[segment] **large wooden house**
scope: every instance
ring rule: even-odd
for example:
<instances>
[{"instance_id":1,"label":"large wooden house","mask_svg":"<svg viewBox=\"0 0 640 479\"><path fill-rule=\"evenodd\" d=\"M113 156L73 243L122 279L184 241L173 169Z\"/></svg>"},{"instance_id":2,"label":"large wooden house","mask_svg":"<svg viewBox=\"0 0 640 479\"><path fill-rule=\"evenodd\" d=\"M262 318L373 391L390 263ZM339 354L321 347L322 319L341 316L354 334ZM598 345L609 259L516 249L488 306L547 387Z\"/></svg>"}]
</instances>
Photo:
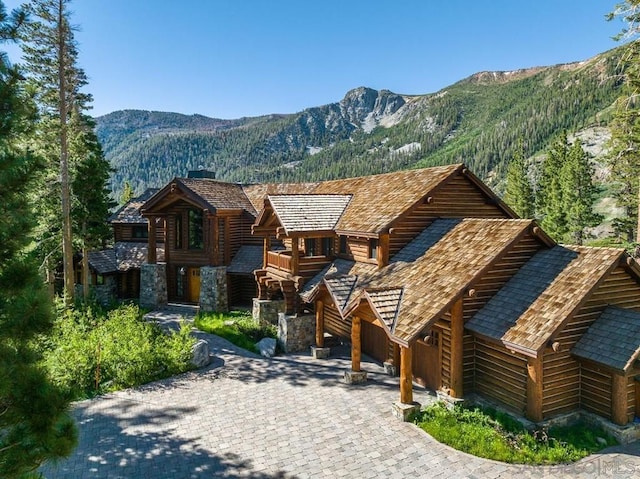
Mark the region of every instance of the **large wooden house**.
<instances>
[{"instance_id":1,"label":"large wooden house","mask_svg":"<svg viewBox=\"0 0 640 479\"><path fill-rule=\"evenodd\" d=\"M414 381L456 399L475 394L492 400L537 422L573 411L587 410L623 426L640 414L640 389L635 378L640 372L640 270L634 260L618 249L570 247L555 244L534 221L520 219L485 185L461 164L356 178L301 184L233 185L205 178L195 179L176 178L143 205L143 217L148 218L151 264L158 224L166 224L164 238L169 300L196 301L199 293L198 268L205 266L227 266L230 296L282 301L286 314L313 313L316 319L316 346L322 347L326 333L352 342L352 370L359 373L361 351L400 370L400 404L412 404Z\"/></svg>"},{"instance_id":2,"label":"large wooden house","mask_svg":"<svg viewBox=\"0 0 640 479\"><path fill-rule=\"evenodd\" d=\"M317 346L322 346L324 332L352 341L353 370L360 369L360 351L399 368L401 375L400 403L411 404L413 381L459 399L475 392L537 422L577 410L587 410L625 426L640 414L640 387L635 375L640 374L640 270L634 260L618 249L557 246L532 220L520 220L462 165L322 183L301 196L266 192L265 204L254 226L253 233L264 237L264 267L255 272L261 298L284 296L289 314L306 308L316 312ZM283 240L286 249L270 251L271 239Z\"/></svg>"}]
</instances>

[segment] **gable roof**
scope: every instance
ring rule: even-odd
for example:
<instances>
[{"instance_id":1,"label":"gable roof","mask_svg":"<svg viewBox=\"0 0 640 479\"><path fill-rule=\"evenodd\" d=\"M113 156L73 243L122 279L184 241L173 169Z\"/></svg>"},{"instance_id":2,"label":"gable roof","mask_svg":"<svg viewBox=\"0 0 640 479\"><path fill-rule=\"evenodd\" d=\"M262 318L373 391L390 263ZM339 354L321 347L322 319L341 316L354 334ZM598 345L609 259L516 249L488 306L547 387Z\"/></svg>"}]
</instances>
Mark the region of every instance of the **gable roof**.
<instances>
[{"instance_id":1,"label":"gable roof","mask_svg":"<svg viewBox=\"0 0 640 479\"><path fill-rule=\"evenodd\" d=\"M400 344L407 345L412 341L427 327L448 311L453 303L521 238L529 231L534 223L530 220L498 219L440 219L435 221L396 255L392 258L389 265L379 270L375 267L357 272L357 264L350 267L341 263L334 267L336 272L330 275L331 268L325 270L323 283L332 294L343 315L347 314L358 306L362 300L368 301L374 312L389 330L392 339ZM347 286L351 287L349 303L344 307L343 297L335 292L345 290ZM315 278L311 281L318 287L319 280Z\"/></svg>"},{"instance_id":2,"label":"gable roof","mask_svg":"<svg viewBox=\"0 0 640 479\"><path fill-rule=\"evenodd\" d=\"M182 199L190 202L213 213L218 210L243 210L254 216L257 216L256 210L244 192L242 186L236 183L229 183L207 178L175 178L160 190L144 204L142 210L143 214L149 214L163 209L166 204L170 204L176 200Z\"/></svg>"},{"instance_id":3,"label":"gable roof","mask_svg":"<svg viewBox=\"0 0 640 479\"><path fill-rule=\"evenodd\" d=\"M279 195L319 195L352 195L351 199L333 228L338 233L356 233L376 235L388 229L404 213L421 202L455 176L462 174L482 192L504 211L506 217L517 217L495 194L461 164L443 166L411 170L407 170L369 176L326 181L313 183L288 184L249 185L242 187L257 211L264 207L264 198ZM306 215L311 219L321 210L317 207L311 215Z\"/></svg>"},{"instance_id":4,"label":"gable roof","mask_svg":"<svg viewBox=\"0 0 640 479\"><path fill-rule=\"evenodd\" d=\"M117 264L115 250L113 249L105 249L107 250L91 251L88 254L88 260L90 267L98 273L103 275L117 272Z\"/></svg>"},{"instance_id":5,"label":"gable roof","mask_svg":"<svg viewBox=\"0 0 640 479\"><path fill-rule=\"evenodd\" d=\"M516 273L505 285L464 327L470 330L501 342L507 347L535 357L554 335L584 303L599 283L617 264L623 254L623 250L610 248L593 248L574 246L557 246L552 249L539 252Z\"/></svg>"},{"instance_id":6,"label":"gable roof","mask_svg":"<svg viewBox=\"0 0 640 479\"><path fill-rule=\"evenodd\" d=\"M576 356L599 363L623 373L632 368L640 353L640 312L632 310L609 306L591 326L575 345L571 352Z\"/></svg>"},{"instance_id":7,"label":"gable roof","mask_svg":"<svg viewBox=\"0 0 640 479\"><path fill-rule=\"evenodd\" d=\"M286 236L298 232L329 231L333 230L343 214L353 195L324 194L326 195L311 194L309 195L269 195L267 199L285 231Z\"/></svg>"},{"instance_id":8,"label":"gable roof","mask_svg":"<svg viewBox=\"0 0 640 479\"><path fill-rule=\"evenodd\" d=\"M132 199L111 215L108 220L110 223L121 224L134 224L139 223L144 224L148 223L148 220L142 216L140 211L145 202L160 190L157 188L149 188L140 195Z\"/></svg>"}]
</instances>

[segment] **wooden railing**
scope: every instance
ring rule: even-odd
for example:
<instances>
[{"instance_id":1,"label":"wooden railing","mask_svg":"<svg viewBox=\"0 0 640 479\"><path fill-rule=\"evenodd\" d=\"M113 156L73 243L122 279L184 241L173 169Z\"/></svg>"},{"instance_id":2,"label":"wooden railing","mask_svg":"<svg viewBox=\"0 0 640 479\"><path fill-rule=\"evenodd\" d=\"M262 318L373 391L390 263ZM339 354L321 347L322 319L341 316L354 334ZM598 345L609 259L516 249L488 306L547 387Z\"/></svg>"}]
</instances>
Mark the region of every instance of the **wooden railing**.
<instances>
[{"instance_id":1,"label":"wooden railing","mask_svg":"<svg viewBox=\"0 0 640 479\"><path fill-rule=\"evenodd\" d=\"M298 262L299 265L297 274L306 277L310 277L324 268L330 262L330 258L323 256L300 256ZM292 251L267 251L267 266L288 273L292 273Z\"/></svg>"},{"instance_id":2,"label":"wooden railing","mask_svg":"<svg viewBox=\"0 0 640 479\"><path fill-rule=\"evenodd\" d=\"M291 272L291 251L267 251L267 266L270 266L282 271Z\"/></svg>"}]
</instances>

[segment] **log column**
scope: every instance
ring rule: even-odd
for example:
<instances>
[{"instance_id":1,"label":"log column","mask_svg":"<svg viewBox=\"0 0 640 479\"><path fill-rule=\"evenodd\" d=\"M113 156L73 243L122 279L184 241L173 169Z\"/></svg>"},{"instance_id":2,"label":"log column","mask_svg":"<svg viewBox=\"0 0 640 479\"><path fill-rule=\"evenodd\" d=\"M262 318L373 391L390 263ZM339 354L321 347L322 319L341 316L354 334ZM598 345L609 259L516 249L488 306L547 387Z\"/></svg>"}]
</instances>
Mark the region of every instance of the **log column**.
<instances>
[{"instance_id":1,"label":"log column","mask_svg":"<svg viewBox=\"0 0 640 479\"><path fill-rule=\"evenodd\" d=\"M147 260L148 264L156 264L157 260L156 247L156 216L150 216L146 219L148 219L148 258Z\"/></svg>"},{"instance_id":2,"label":"log column","mask_svg":"<svg viewBox=\"0 0 640 479\"><path fill-rule=\"evenodd\" d=\"M263 269L267 267L268 263L268 253L270 249L270 236L268 235L263 238Z\"/></svg>"},{"instance_id":3,"label":"log column","mask_svg":"<svg viewBox=\"0 0 640 479\"><path fill-rule=\"evenodd\" d=\"M315 314L316 324L316 336L315 341L318 348L324 348L324 303L321 301L316 301L316 310Z\"/></svg>"},{"instance_id":4,"label":"log column","mask_svg":"<svg viewBox=\"0 0 640 479\"><path fill-rule=\"evenodd\" d=\"M413 402L412 379L412 351L410 347L400 346L400 402L406 404L410 404Z\"/></svg>"},{"instance_id":5,"label":"log column","mask_svg":"<svg viewBox=\"0 0 640 479\"><path fill-rule=\"evenodd\" d=\"M388 265L389 261L389 256L390 237L389 233L383 233L379 235L379 241L377 253L377 259L378 267L382 268Z\"/></svg>"},{"instance_id":6,"label":"log column","mask_svg":"<svg viewBox=\"0 0 640 479\"><path fill-rule=\"evenodd\" d=\"M612 376L612 420L615 424L622 425L626 425L628 421L627 412L627 376L614 373Z\"/></svg>"},{"instance_id":7,"label":"log column","mask_svg":"<svg viewBox=\"0 0 640 479\"><path fill-rule=\"evenodd\" d=\"M361 320L358 316L354 316L352 322L351 338L352 344L351 352L352 362L352 371L357 372L361 372Z\"/></svg>"},{"instance_id":8,"label":"log column","mask_svg":"<svg viewBox=\"0 0 640 479\"><path fill-rule=\"evenodd\" d=\"M543 405L543 353L540 353L540 356L536 358L528 358L527 367L527 418L535 422L542 421L543 417L542 407Z\"/></svg>"},{"instance_id":9,"label":"log column","mask_svg":"<svg viewBox=\"0 0 640 479\"><path fill-rule=\"evenodd\" d=\"M293 236L291 239L291 248L292 252L291 263L291 272L292 276L297 276L299 268L299 241L297 236Z\"/></svg>"},{"instance_id":10,"label":"log column","mask_svg":"<svg viewBox=\"0 0 640 479\"><path fill-rule=\"evenodd\" d=\"M454 304L451 310L451 342L450 387L450 396L454 398L463 398L463 369L464 365L463 348L464 323L463 318L463 299L459 298Z\"/></svg>"}]
</instances>

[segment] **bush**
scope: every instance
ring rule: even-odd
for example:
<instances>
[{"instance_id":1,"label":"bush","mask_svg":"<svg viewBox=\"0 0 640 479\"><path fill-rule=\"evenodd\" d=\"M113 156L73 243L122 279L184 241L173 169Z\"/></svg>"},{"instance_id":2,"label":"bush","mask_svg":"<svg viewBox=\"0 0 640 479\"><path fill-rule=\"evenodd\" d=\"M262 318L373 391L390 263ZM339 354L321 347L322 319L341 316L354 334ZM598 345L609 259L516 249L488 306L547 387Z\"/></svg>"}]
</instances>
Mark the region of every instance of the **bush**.
<instances>
[{"instance_id":1,"label":"bush","mask_svg":"<svg viewBox=\"0 0 640 479\"><path fill-rule=\"evenodd\" d=\"M195 319L195 324L197 328L203 331L223 337L232 343L244 349L257 353L256 343L266 337L276 338L277 334L277 328L272 325L262 325L253 319L249 312L241 311L232 311L228 313L200 313Z\"/></svg>"},{"instance_id":2,"label":"bush","mask_svg":"<svg viewBox=\"0 0 640 479\"><path fill-rule=\"evenodd\" d=\"M123 305L107 312L96 306L69 308L59 307L53 333L43 344L43 361L54 383L64 388L73 399L88 397L105 392L131 387L186 371L190 368L191 349L196 340L190 335L190 327L185 323L178 332L166 334L157 326L142 319L142 314L136 305Z\"/></svg>"},{"instance_id":3,"label":"bush","mask_svg":"<svg viewBox=\"0 0 640 479\"><path fill-rule=\"evenodd\" d=\"M609 446L615 444L615 440L610 437L601 429L581 423L577 423L570 426L545 430L527 431L522 424L507 414L492 409L468 408L458 406L450 410L440 402L427 407L415 416L414 422L437 440L457 449L481 457L511 463L536 464L554 464L572 462L582 458L602 448L597 439L604 438Z\"/></svg>"}]
</instances>

